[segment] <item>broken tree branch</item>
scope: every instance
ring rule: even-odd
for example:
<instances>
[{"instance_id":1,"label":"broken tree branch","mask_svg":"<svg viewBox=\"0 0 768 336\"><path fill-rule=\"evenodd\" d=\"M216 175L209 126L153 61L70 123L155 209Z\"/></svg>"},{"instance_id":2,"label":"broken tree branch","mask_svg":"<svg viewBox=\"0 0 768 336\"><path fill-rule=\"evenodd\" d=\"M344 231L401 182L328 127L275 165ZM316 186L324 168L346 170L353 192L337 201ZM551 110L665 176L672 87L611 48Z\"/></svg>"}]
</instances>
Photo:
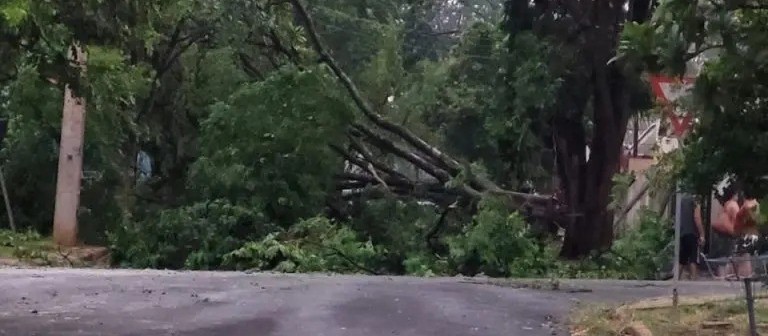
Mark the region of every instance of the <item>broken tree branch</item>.
<instances>
[{"instance_id":1,"label":"broken tree branch","mask_svg":"<svg viewBox=\"0 0 768 336\"><path fill-rule=\"evenodd\" d=\"M368 200L374 199L389 198L395 197L399 199L407 200L411 201L415 199L431 202L440 206L447 206L455 202L461 196L451 190L445 190L445 189L433 191L429 190L413 190L406 188L394 187L392 192L384 192L376 186L369 185L362 188L344 190L342 197L344 199L350 199L363 196ZM416 189L420 189L418 186Z\"/></svg>"},{"instance_id":2,"label":"broken tree branch","mask_svg":"<svg viewBox=\"0 0 768 336\"><path fill-rule=\"evenodd\" d=\"M375 174L375 168L380 164L367 161L360 157L352 154L346 151L337 145L331 144L330 146L332 150L336 152L346 159L350 163L364 170L369 171L372 175ZM396 172L392 171L387 167L382 165L382 171L393 178L398 179L405 181L409 181L406 177ZM380 183L385 181L379 176ZM378 175L377 173L377 176L373 176L375 179Z\"/></svg>"},{"instance_id":3,"label":"broken tree branch","mask_svg":"<svg viewBox=\"0 0 768 336\"><path fill-rule=\"evenodd\" d=\"M621 210L620 216L616 219L615 223L622 223L627 217L629 213L641 199L645 196L647 192L650 188L650 180L646 180L641 188L633 197Z\"/></svg>"},{"instance_id":4,"label":"broken tree branch","mask_svg":"<svg viewBox=\"0 0 768 336\"><path fill-rule=\"evenodd\" d=\"M446 170L452 174L457 174L461 167L458 161L452 158L420 138L405 128L391 122L375 112L369 103L363 96L361 92L346 73L332 56L321 40L317 31L313 20L306 8L300 0L290 0L299 16L302 20L310 41L315 50L320 56L320 61L326 64L332 71L346 89L357 106L369 120L377 126L400 137L409 144L444 165Z\"/></svg>"},{"instance_id":5,"label":"broken tree branch","mask_svg":"<svg viewBox=\"0 0 768 336\"><path fill-rule=\"evenodd\" d=\"M373 164L372 165L373 159L373 155L367 149L364 145L355 139L351 136L348 137L350 141L350 145L366 160L367 164L365 168L370 172L372 176L378 180L385 188L389 189L389 187L385 181L377 174L376 170Z\"/></svg>"},{"instance_id":6,"label":"broken tree branch","mask_svg":"<svg viewBox=\"0 0 768 336\"><path fill-rule=\"evenodd\" d=\"M355 130L363 134L365 140L375 146L392 153L406 160L420 169L442 182L446 182L450 180L451 176L446 172L432 164L418 155L398 145L367 127L356 122L353 126Z\"/></svg>"}]
</instances>

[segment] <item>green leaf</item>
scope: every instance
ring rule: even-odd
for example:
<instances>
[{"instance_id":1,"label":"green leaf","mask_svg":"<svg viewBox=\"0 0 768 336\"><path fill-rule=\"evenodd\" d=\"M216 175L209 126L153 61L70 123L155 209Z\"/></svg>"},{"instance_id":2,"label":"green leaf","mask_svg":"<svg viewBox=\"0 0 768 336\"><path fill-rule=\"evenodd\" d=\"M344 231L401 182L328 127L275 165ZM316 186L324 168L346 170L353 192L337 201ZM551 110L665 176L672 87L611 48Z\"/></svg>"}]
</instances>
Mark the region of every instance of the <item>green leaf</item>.
<instances>
[{"instance_id":1,"label":"green leaf","mask_svg":"<svg viewBox=\"0 0 768 336\"><path fill-rule=\"evenodd\" d=\"M29 4L28 0L4 0L5 4L0 4L0 13L8 22L12 26L18 25L27 17L29 8Z\"/></svg>"}]
</instances>

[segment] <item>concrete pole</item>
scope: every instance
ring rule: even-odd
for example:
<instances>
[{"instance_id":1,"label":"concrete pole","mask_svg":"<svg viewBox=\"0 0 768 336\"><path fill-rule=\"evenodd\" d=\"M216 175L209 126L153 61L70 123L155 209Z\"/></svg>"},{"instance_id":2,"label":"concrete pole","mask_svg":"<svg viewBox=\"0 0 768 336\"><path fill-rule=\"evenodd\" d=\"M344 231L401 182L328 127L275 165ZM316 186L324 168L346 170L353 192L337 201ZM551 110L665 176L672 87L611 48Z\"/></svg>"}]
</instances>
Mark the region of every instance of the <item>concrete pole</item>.
<instances>
[{"instance_id":1,"label":"concrete pole","mask_svg":"<svg viewBox=\"0 0 768 336\"><path fill-rule=\"evenodd\" d=\"M86 105L84 98L76 95L67 83L65 87L59 157L55 204L53 227L54 225L53 236L55 243L64 246L75 246L78 242L78 221L77 214L79 205L82 171L82 159L84 138ZM85 71L86 55L77 44L70 48L70 60Z\"/></svg>"}]
</instances>

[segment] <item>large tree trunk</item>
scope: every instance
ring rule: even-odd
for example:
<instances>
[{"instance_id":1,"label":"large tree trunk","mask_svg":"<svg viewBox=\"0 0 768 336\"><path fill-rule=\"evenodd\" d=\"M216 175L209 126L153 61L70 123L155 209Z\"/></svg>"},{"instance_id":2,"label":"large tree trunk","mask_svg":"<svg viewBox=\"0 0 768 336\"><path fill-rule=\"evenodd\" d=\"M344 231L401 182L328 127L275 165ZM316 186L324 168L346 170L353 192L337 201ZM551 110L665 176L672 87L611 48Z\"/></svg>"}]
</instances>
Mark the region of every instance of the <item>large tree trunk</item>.
<instances>
[{"instance_id":1,"label":"large tree trunk","mask_svg":"<svg viewBox=\"0 0 768 336\"><path fill-rule=\"evenodd\" d=\"M586 256L592 251L609 249L613 241L613 214L609 209L613 176L619 171L620 165L621 149L629 118L633 113L630 106L630 97L633 93L619 64L610 61L615 54L622 25L627 20L636 20L623 10L624 1L617 0L611 1L591 1L589 20L592 27L586 35L586 61L591 63L591 96L593 131L589 159L585 162L579 157L574 158L573 154L559 158L569 160L560 164L561 172L578 177L576 182L571 176L563 187L569 196L569 205L574 214L566 227L566 233L560 256L568 258L578 258ZM575 138L569 138L570 143L581 145ZM583 147L570 149L574 151L584 151ZM566 140L560 139L561 144Z\"/></svg>"},{"instance_id":2,"label":"large tree trunk","mask_svg":"<svg viewBox=\"0 0 768 336\"><path fill-rule=\"evenodd\" d=\"M81 178L82 174L86 105L84 95L69 84L65 85L58 167L53 224L53 239L56 244L64 246L74 246L78 244L78 209L80 204ZM70 48L70 59L77 67L77 71L86 72L87 56L79 44L74 43Z\"/></svg>"},{"instance_id":3,"label":"large tree trunk","mask_svg":"<svg viewBox=\"0 0 768 336\"><path fill-rule=\"evenodd\" d=\"M608 208L612 183L612 178L619 170L620 147L623 141L623 132L620 125L616 130L600 137L601 142L593 142L589 159L585 164L581 159L584 154L571 155L571 160L562 164L569 175L577 177L568 179L568 183L563 186L565 192L568 197L568 204L573 214L566 228L566 233L561 252L561 256L568 258L578 258L586 255L593 251L606 249L611 246L613 239L613 213ZM575 149L578 153L584 153L584 147Z\"/></svg>"},{"instance_id":4,"label":"large tree trunk","mask_svg":"<svg viewBox=\"0 0 768 336\"><path fill-rule=\"evenodd\" d=\"M620 147L624 135L612 132L601 137L600 142L593 142L588 162L585 154L584 131L580 124L573 122L562 122L556 127L558 131L555 135L556 149L558 156L558 170L562 183L562 187L571 215L567 217L565 225L566 233L561 255L568 258L576 258L584 256L592 251L609 247L613 237L613 215L608 209L613 175L618 171L619 161L619 148L615 149L617 142Z\"/></svg>"}]
</instances>

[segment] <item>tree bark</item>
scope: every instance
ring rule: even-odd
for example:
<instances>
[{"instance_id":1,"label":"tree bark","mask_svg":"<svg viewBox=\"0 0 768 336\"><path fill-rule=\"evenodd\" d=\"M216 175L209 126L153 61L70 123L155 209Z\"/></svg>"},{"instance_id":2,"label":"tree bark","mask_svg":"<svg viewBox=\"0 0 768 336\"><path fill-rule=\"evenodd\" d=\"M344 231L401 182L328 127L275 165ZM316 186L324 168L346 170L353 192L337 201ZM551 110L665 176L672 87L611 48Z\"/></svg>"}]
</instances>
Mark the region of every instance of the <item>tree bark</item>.
<instances>
[{"instance_id":1,"label":"tree bark","mask_svg":"<svg viewBox=\"0 0 768 336\"><path fill-rule=\"evenodd\" d=\"M629 104L631 92L624 74L619 64L610 61L614 55L623 23L637 18L627 16L623 9L624 1L593 1L589 19L593 27L588 31L584 50L590 63L592 90L591 94L593 131L589 158L582 167L580 157L575 159L573 154L564 158L572 161L559 164L562 173L569 175L563 187L569 196L569 205L576 214L567 227L561 253L562 257L573 259L581 258L595 251L605 250L611 247L613 240L613 213L608 209L613 176L619 171L620 165L621 149L629 118L633 114ZM642 11L636 11L645 16L649 14ZM573 176L578 176L579 181L573 181ZM560 139L559 143L564 146L564 139Z\"/></svg>"},{"instance_id":2,"label":"tree bark","mask_svg":"<svg viewBox=\"0 0 768 336\"><path fill-rule=\"evenodd\" d=\"M61 132L55 200L53 224L53 239L56 244L64 246L74 246L78 244L78 211L80 204L81 181L82 171L86 109L86 103L81 91L77 91L67 84L64 93L63 110L61 126ZM87 64L87 54L78 43L73 43L70 48L70 59L78 71L85 72Z\"/></svg>"}]
</instances>

